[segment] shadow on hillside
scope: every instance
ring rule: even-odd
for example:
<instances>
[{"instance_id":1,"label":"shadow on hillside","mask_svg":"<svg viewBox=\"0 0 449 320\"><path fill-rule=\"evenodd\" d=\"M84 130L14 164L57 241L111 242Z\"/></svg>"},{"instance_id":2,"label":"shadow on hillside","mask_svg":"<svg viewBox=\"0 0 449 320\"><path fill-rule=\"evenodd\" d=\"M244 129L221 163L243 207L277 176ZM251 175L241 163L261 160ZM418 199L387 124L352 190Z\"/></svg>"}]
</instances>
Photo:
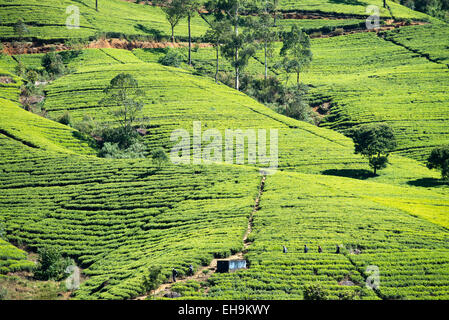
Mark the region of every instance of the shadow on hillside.
<instances>
[{"instance_id":1,"label":"shadow on hillside","mask_svg":"<svg viewBox=\"0 0 449 320\"><path fill-rule=\"evenodd\" d=\"M364 169L332 169L323 171L322 170L322 174L327 175L335 176L344 177L362 180L366 180L366 179L375 177L375 176L372 171L371 171Z\"/></svg>"},{"instance_id":2,"label":"shadow on hillside","mask_svg":"<svg viewBox=\"0 0 449 320\"><path fill-rule=\"evenodd\" d=\"M351 5L355 5L366 6L367 4L368 3L357 1L359 0L329 0L330 3L340 4Z\"/></svg>"},{"instance_id":3,"label":"shadow on hillside","mask_svg":"<svg viewBox=\"0 0 449 320\"><path fill-rule=\"evenodd\" d=\"M144 179L150 176L155 175L158 171L157 169L153 169L145 173L141 174L137 176L137 179Z\"/></svg>"},{"instance_id":4,"label":"shadow on hillside","mask_svg":"<svg viewBox=\"0 0 449 320\"><path fill-rule=\"evenodd\" d=\"M138 24L133 27L138 31L141 31L149 35L152 35L154 38L154 40L158 40L162 38L163 36L163 35L160 30L155 29L153 28L149 28L141 24Z\"/></svg>"},{"instance_id":5,"label":"shadow on hillside","mask_svg":"<svg viewBox=\"0 0 449 320\"><path fill-rule=\"evenodd\" d=\"M432 178L420 178L420 179L409 181L406 183L413 186L426 187L434 187L445 186L449 186L449 181L445 181L440 179Z\"/></svg>"}]
</instances>

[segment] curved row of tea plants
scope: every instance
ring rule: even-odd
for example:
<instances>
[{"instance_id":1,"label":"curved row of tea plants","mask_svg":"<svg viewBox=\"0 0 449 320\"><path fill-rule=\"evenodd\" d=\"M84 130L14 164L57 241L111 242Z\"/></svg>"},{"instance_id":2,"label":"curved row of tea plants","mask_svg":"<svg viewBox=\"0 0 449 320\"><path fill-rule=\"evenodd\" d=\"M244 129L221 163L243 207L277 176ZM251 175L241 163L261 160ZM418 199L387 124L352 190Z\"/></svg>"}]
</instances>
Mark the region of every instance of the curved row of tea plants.
<instances>
[{"instance_id":1,"label":"curved row of tea plants","mask_svg":"<svg viewBox=\"0 0 449 320\"><path fill-rule=\"evenodd\" d=\"M352 179L335 178L319 176L280 173L267 179L261 201L261 209L254 215L253 230L249 239L252 243L245 256L249 262L249 269L227 274L215 274L202 286L209 287L207 293L202 290L187 290L182 298L241 299L303 299L304 288L310 284L319 284L328 299L447 299L449 295L449 262L448 257L449 221L446 216L436 224L429 221L427 217L410 215L415 203L410 203L401 210L395 208L395 200L426 203L436 208L442 206L447 214L449 207L449 198L447 194L438 194L425 190L419 191L366 182L357 182ZM373 265L379 270L380 282L376 291L366 288L367 278L372 275ZM381 204L377 201L373 201L369 198L388 198L390 202ZM341 253L336 255L336 244L342 248ZM309 252L304 254L304 245L308 246ZM281 252L284 244L287 248L287 253ZM323 252L318 254L318 246L322 246Z\"/></svg>"}]
</instances>

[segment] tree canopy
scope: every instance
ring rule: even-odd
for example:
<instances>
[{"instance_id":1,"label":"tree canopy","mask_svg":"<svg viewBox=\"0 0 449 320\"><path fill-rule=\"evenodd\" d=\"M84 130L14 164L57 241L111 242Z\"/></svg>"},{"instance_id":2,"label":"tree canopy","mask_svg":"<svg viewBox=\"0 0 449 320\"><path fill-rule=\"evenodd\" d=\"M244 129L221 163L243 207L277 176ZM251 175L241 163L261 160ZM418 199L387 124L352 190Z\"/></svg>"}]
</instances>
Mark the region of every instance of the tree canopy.
<instances>
[{"instance_id":1,"label":"tree canopy","mask_svg":"<svg viewBox=\"0 0 449 320\"><path fill-rule=\"evenodd\" d=\"M446 146L438 147L432 150L432 151L427 161L427 167L430 169L436 169L440 170L442 175L442 179L449 179L449 145Z\"/></svg>"},{"instance_id":2,"label":"tree canopy","mask_svg":"<svg viewBox=\"0 0 449 320\"><path fill-rule=\"evenodd\" d=\"M396 148L397 144L393 130L386 124L370 124L368 125L364 125L358 128L353 131L353 138L355 146L355 153L360 154L368 158L370 167L374 170L374 175L376 175L377 170L385 168L388 163L388 155Z\"/></svg>"},{"instance_id":3,"label":"tree canopy","mask_svg":"<svg viewBox=\"0 0 449 320\"><path fill-rule=\"evenodd\" d=\"M145 95L144 91L140 88L137 80L130 74L120 73L110 81L109 86L104 89L105 97L100 101L100 105L107 106L116 106L120 107L112 112L123 129L128 133L131 129L133 124L136 119L138 114L143 108L143 102L142 100Z\"/></svg>"}]
</instances>

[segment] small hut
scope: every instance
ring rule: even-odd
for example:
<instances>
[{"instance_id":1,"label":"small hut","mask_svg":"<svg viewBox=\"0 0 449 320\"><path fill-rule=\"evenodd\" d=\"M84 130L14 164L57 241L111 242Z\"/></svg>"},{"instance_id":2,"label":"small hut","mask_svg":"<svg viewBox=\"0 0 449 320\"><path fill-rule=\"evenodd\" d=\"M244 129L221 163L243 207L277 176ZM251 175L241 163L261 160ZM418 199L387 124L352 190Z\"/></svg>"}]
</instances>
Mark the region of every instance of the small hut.
<instances>
[{"instance_id":1,"label":"small hut","mask_svg":"<svg viewBox=\"0 0 449 320\"><path fill-rule=\"evenodd\" d=\"M232 272L241 269L246 269L246 260L218 260L217 263L217 272L222 273Z\"/></svg>"}]
</instances>

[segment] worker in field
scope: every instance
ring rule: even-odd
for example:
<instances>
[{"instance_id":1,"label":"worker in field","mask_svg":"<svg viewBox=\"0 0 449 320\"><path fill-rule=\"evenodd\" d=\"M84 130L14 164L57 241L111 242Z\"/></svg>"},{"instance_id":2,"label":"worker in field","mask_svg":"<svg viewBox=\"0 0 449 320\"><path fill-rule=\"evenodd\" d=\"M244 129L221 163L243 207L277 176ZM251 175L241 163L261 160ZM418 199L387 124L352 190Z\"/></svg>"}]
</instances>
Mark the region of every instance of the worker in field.
<instances>
[{"instance_id":1,"label":"worker in field","mask_svg":"<svg viewBox=\"0 0 449 320\"><path fill-rule=\"evenodd\" d=\"M172 274L173 282L176 282L176 278L178 275L178 273L176 269L174 268L173 267Z\"/></svg>"},{"instance_id":2,"label":"worker in field","mask_svg":"<svg viewBox=\"0 0 449 320\"><path fill-rule=\"evenodd\" d=\"M194 275L194 271L193 266L191 263L189 266L189 275L192 276Z\"/></svg>"},{"instance_id":3,"label":"worker in field","mask_svg":"<svg viewBox=\"0 0 449 320\"><path fill-rule=\"evenodd\" d=\"M287 253L287 249L285 245L283 245L283 253Z\"/></svg>"},{"instance_id":4,"label":"worker in field","mask_svg":"<svg viewBox=\"0 0 449 320\"><path fill-rule=\"evenodd\" d=\"M322 249L321 246L318 246L318 253L322 253Z\"/></svg>"},{"instance_id":5,"label":"worker in field","mask_svg":"<svg viewBox=\"0 0 449 320\"><path fill-rule=\"evenodd\" d=\"M308 252L308 248L307 245L304 245L304 253L307 253Z\"/></svg>"},{"instance_id":6,"label":"worker in field","mask_svg":"<svg viewBox=\"0 0 449 320\"><path fill-rule=\"evenodd\" d=\"M338 245L336 245L336 254L339 254L340 252L340 246Z\"/></svg>"}]
</instances>

